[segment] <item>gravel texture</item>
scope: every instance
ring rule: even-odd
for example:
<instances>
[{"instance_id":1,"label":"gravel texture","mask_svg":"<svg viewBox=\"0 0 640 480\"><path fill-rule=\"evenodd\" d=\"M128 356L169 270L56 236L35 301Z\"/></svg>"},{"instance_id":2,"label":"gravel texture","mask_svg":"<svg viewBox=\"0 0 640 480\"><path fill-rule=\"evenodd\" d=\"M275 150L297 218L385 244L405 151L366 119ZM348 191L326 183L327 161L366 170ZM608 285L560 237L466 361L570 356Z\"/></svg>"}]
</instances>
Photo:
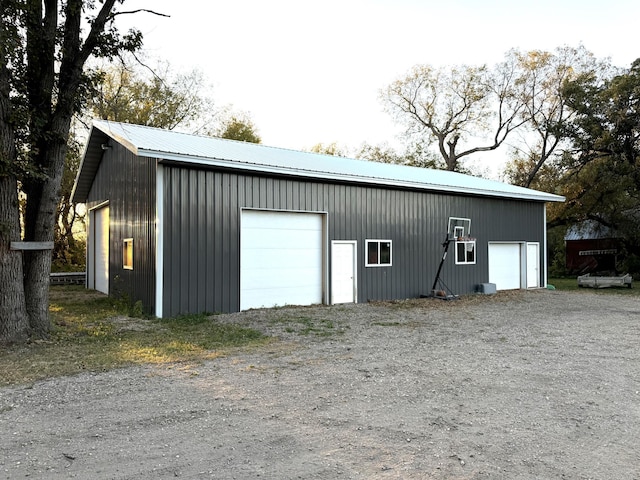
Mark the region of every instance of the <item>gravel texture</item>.
<instances>
[{"instance_id":1,"label":"gravel texture","mask_svg":"<svg viewBox=\"0 0 640 480\"><path fill-rule=\"evenodd\" d=\"M640 297L584 291L572 293L542 290L463 298L454 302L428 299L399 302L261 310L215 317L215 321L248 324L280 338L259 350L240 351L204 364L128 368L104 373L53 379L29 385L0 389L0 478L161 479L165 478L276 479L640 479Z\"/></svg>"}]
</instances>

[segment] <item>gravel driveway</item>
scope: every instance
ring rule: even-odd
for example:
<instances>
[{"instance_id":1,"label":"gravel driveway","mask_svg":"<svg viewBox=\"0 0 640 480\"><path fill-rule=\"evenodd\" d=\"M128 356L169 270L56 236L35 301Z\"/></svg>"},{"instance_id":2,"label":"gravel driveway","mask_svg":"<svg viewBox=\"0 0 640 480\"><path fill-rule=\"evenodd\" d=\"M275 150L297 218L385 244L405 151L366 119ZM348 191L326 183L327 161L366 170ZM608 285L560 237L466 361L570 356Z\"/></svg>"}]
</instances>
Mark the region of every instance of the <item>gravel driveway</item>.
<instances>
[{"instance_id":1,"label":"gravel driveway","mask_svg":"<svg viewBox=\"0 0 640 480\"><path fill-rule=\"evenodd\" d=\"M264 310L216 317L216 321L240 322L279 336L281 340L258 350L240 352L205 364L133 368L50 380L27 386L0 389L0 478L154 479L158 478L283 479L640 479L640 297L583 291L572 293L542 290L464 298L450 303L432 299L387 303Z\"/></svg>"}]
</instances>

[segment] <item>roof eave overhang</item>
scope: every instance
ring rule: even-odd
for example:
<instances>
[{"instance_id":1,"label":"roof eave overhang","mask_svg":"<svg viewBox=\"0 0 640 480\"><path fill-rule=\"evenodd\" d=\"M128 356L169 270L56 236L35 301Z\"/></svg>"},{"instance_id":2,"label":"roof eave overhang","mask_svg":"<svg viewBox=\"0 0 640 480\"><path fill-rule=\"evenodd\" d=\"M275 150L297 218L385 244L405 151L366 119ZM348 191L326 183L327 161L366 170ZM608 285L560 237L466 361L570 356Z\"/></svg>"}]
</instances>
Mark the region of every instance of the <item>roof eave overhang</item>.
<instances>
[{"instance_id":1,"label":"roof eave overhang","mask_svg":"<svg viewBox=\"0 0 640 480\"><path fill-rule=\"evenodd\" d=\"M198 165L244 171L286 176L293 176L326 180L379 185L413 189L470 195L542 202L565 202L565 197L531 190L525 193L506 192L495 190L481 189L450 185L432 184L421 182L414 182L395 179L347 174L335 173L306 169L298 169L253 163L240 162L216 158L187 156L157 151L139 149L138 154L145 157L156 158L160 163L167 162L172 162L189 165Z\"/></svg>"},{"instance_id":2,"label":"roof eave overhang","mask_svg":"<svg viewBox=\"0 0 640 480\"><path fill-rule=\"evenodd\" d=\"M85 203L87 199L94 178L96 174L109 139L116 141L135 154L138 154L138 149L135 145L125 138L112 132L111 130L101 128L101 124L97 121L91 128L90 132L81 157L81 162L79 167L71 194L71 200L75 203Z\"/></svg>"},{"instance_id":3,"label":"roof eave overhang","mask_svg":"<svg viewBox=\"0 0 640 480\"><path fill-rule=\"evenodd\" d=\"M94 177L102 157L102 143L108 139L108 136L94 126L92 126L82 154L80 163L71 194L71 200L75 203L85 203Z\"/></svg>"}]
</instances>

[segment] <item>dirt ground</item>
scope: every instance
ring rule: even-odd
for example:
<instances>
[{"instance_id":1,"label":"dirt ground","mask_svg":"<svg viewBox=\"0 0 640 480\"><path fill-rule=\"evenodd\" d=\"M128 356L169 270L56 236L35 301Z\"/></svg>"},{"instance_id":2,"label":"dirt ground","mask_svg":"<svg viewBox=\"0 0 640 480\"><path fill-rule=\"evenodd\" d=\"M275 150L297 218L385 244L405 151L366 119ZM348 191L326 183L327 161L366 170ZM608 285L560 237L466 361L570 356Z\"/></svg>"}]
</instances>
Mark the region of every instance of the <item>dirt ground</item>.
<instances>
[{"instance_id":1,"label":"dirt ground","mask_svg":"<svg viewBox=\"0 0 640 480\"><path fill-rule=\"evenodd\" d=\"M286 308L220 316L215 321L232 321L258 327L282 340L259 350L241 352L203 364L135 368L49 380L31 385L0 389L0 478L162 479L166 478L217 479L640 479L640 297L542 290L466 298L448 302L433 299L327 307ZM306 336L301 328L314 327Z\"/></svg>"}]
</instances>

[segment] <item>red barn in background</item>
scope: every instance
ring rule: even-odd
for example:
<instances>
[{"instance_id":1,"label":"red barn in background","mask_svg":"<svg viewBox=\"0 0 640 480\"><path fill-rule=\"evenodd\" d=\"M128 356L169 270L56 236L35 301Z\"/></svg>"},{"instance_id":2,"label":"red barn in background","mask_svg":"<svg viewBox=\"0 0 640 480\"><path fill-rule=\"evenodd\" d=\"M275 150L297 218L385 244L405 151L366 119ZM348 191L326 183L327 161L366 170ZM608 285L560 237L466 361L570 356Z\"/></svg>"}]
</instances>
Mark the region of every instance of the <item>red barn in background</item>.
<instances>
[{"instance_id":1,"label":"red barn in background","mask_svg":"<svg viewBox=\"0 0 640 480\"><path fill-rule=\"evenodd\" d=\"M610 272L617 273L616 267L618 255L621 253L620 242L616 234L609 229L594 222L585 221L581 224L570 227L565 236L566 254L566 268L570 273L579 274L602 272Z\"/></svg>"}]
</instances>

